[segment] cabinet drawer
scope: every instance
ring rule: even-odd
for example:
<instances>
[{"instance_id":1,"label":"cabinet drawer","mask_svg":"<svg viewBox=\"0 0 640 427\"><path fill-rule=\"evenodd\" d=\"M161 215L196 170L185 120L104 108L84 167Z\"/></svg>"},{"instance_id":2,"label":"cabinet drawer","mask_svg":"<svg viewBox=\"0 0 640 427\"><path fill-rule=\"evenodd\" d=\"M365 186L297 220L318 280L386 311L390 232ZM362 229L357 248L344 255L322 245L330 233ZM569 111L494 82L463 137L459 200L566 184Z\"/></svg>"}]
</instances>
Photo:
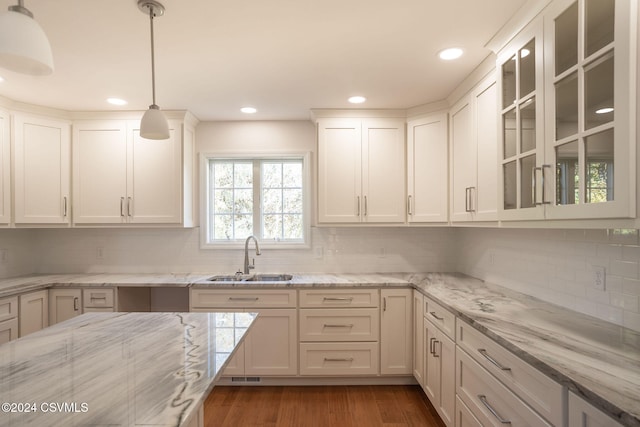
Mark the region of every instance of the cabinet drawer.
<instances>
[{"instance_id":1,"label":"cabinet drawer","mask_svg":"<svg viewBox=\"0 0 640 427\"><path fill-rule=\"evenodd\" d=\"M539 426L552 426L545 420L463 351L459 349L456 353L456 392L460 398L483 425L487 426L491 425L498 426L509 424L514 427Z\"/></svg>"},{"instance_id":2,"label":"cabinet drawer","mask_svg":"<svg viewBox=\"0 0 640 427\"><path fill-rule=\"evenodd\" d=\"M371 309L304 309L300 310L300 341L378 341L379 337L379 310L375 308Z\"/></svg>"},{"instance_id":3,"label":"cabinet drawer","mask_svg":"<svg viewBox=\"0 0 640 427\"><path fill-rule=\"evenodd\" d=\"M215 308L240 307L249 309L254 307L259 308L281 308L296 307L296 290L222 290L200 289L191 289L191 307L196 308Z\"/></svg>"},{"instance_id":4,"label":"cabinet drawer","mask_svg":"<svg viewBox=\"0 0 640 427\"><path fill-rule=\"evenodd\" d=\"M436 326L442 330L448 337L455 341L455 315L444 308L439 304L425 296L424 301L424 316L432 322Z\"/></svg>"},{"instance_id":5,"label":"cabinet drawer","mask_svg":"<svg viewBox=\"0 0 640 427\"><path fill-rule=\"evenodd\" d=\"M83 307L86 308L110 308L114 307L114 289L82 289Z\"/></svg>"},{"instance_id":6,"label":"cabinet drawer","mask_svg":"<svg viewBox=\"0 0 640 427\"><path fill-rule=\"evenodd\" d=\"M12 297L4 298L0 299L0 321L2 321L18 317L18 297L16 296Z\"/></svg>"},{"instance_id":7,"label":"cabinet drawer","mask_svg":"<svg viewBox=\"0 0 640 427\"><path fill-rule=\"evenodd\" d=\"M500 345L466 323L458 319L457 326L457 344L481 365L490 372L512 391L554 425L561 425L563 418L564 387L560 385L528 364Z\"/></svg>"},{"instance_id":8,"label":"cabinet drawer","mask_svg":"<svg viewBox=\"0 0 640 427\"><path fill-rule=\"evenodd\" d=\"M352 307L356 308L363 307L379 307L379 292L375 289L355 289L343 290L336 289L332 290L300 290L300 308L337 308Z\"/></svg>"},{"instance_id":9,"label":"cabinet drawer","mask_svg":"<svg viewBox=\"0 0 640 427\"><path fill-rule=\"evenodd\" d=\"M378 343L300 343L300 375L313 376L332 376L373 375L378 374Z\"/></svg>"},{"instance_id":10,"label":"cabinet drawer","mask_svg":"<svg viewBox=\"0 0 640 427\"><path fill-rule=\"evenodd\" d=\"M455 408L456 408L455 425L457 427L482 427L482 424L480 422L471 411L460 398L461 397L456 397L456 401Z\"/></svg>"}]
</instances>

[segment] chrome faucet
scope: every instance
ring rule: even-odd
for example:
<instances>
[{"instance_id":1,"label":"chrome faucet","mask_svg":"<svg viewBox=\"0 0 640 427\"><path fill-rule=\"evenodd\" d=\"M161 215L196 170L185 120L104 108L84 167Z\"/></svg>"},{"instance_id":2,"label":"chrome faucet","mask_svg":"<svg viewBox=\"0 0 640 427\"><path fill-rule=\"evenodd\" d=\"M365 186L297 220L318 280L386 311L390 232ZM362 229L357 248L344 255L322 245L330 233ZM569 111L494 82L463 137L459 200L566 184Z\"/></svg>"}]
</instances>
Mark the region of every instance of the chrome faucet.
<instances>
[{"instance_id":1,"label":"chrome faucet","mask_svg":"<svg viewBox=\"0 0 640 427\"><path fill-rule=\"evenodd\" d=\"M261 255L261 254L258 242L255 236L251 235L246 239L245 243L244 258L244 274L249 274L249 270L255 268L255 259L252 260L252 264L251 265L249 264L248 249L249 242L252 238L255 243L256 250L256 254L257 256Z\"/></svg>"}]
</instances>

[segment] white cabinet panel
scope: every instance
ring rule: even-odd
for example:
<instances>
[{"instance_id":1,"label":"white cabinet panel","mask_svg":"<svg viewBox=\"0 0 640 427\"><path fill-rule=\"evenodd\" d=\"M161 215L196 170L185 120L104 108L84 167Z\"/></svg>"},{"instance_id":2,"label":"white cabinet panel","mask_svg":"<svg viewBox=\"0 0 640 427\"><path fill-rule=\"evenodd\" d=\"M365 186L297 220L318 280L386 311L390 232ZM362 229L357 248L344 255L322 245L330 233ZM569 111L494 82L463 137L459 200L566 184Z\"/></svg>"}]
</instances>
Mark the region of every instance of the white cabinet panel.
<instances>
[{"instance_id":1,"label":"white cabinet panel","mask_svg":"<svg viewBox=\"0 0 640 427\"><path fill-rule=\"evenodd\" d=\"M622 425L608 416L598 409L579 397L574 392L568 392L568 427L622 427Z\"/></svg>"},{"instance_id":2,"label":"white cabinet panel","mask_svg":"<svg viewBox=\"0 0 640 427\"><path fill-rule=\"evenodd\" d=\"M82 289L68 289L61 288L57 289L49 289L49 325L53 325L55 324L82 314Z\"/></svg>"},{"instance_id":3,"label":"white cabinet panel","mask_svg":"<svg viewBox=\"0 0 640 427\"><path fill-rule=\"evenodd\" d=\"M244 343L245 372L246 376L292 376L297 374L298 368L297 345L297 318L296 309L257 309L258 315Z\"/></svg>"},{"instance_id":4,"label":"white cabinet panel","mask_svg":"<svg viewBox=\"0 0 640 427\"><path fill-rule=\"evenodd\" d=\"M378 374L378 342L360 342L352 343L300 343L300 375L305 376L350 376L365 375L369 376Z\"/></svg>"},{"instance_id":5,"label":"white cabinet panel","mask_svg":"<svg viewBox=\"0 0 640 427\"><path fill-rule=\"evenodd\" d=\"M424 334L423 321L424 313L423 309L424 305L423 298L423 294L417 290L413 290L413 374L417 382L424 388L424 368L425 364L424 355Z\"/></svg>"},{"instance_id":6,"label":"white cabinet panel","mask_svg":"<svg viewBox=\"0 0 640 427\"><path fill-rule=\"evenodd\" d=\"M48 290L44 290L19 295L19 331L20 337L40 330L50 325L49 324Z\"/></svg>"},{"instance_id":7,"label":"white cabinet panel","mask_svg":"<svg viewBox=\"0 0 640 427\"><path fill-rule=\"evenodd\" d=\"M380 320L379 317L379 309L373 308L371 309L352 309L348 310L342 309L300 309L300 341L378 341Z\"/></svg>"},{"instance_id":8,"label":"white cabinet panel","mask_svg":"<svg viewBox=\"0 0 640 427\"><path fill-rule=\"evenodd\" d=\"M454 425L456 392L455 385L455 343L430 321L428 317L424 317L424 355L425 361L423 389L445 424L449 427Z\"/></svg>"},{"instance_id":9,"label":"white cabinet panel","mask_svg":"<svg viewBox=\"0 0 640 427\"><path fill-rule=\"evenodd\" d=\"M354 308L379 307L379 297L378 290L372 289L342 289L320 290L306 290L300 289L299 294L301 308Z\"/></svg>"},{"instance_id":10,"label":"white cabinet panel","mask_svg":"<svg viewBox=\"0 0 640 427\"><path fill-rule=\"evenodd\" d=\"M10 117L8 112L0 109L0 225L8 225L11 221L11 178L10 169L11 165L10 152Z\"/></svg>"},{"instance_id":11,"label":"white cabinet panel","mask_svg":"<svg viewBox=\"0 0 640 427\"><path fill-rule=\"evenodd\" d=\"M0 345L8 342L18 338L18 318L7 320L0 322Z\"/></svg>"},{"instance_id":12,"label":"white cabinet panel","mask_svg":"<svg viewBox=\"0 0 640 427\"><path fill-rule=\"evenodd\" d=\"M411 375L413 366L412 361L412 304L413 298L411 289L381 289L382 304L381 313L381 324L380 343L381 355L380 362L382 375Z\"/></svg>"},{"instance_id":13,"label":"white cabinet panel","mask_svg":"<svg viewBox=\"0 0 640 427\"><path fill-rule=\"evenodd\" d=\"M451 202L451 221L472 221L472 209L470 197L471 189L475 186L477 169L476 148L471 134L473 113L469 98L466 98L453 108L451 112L450 133L452 157Z\"/></svg>"},{"instance_id":14,"label":"white cabinet panel","mask_svg":"<svg viewBox=\"0 0 640 427\"><path fill-rule=\"evenodd\" d=\"M14 178L15 224L69 224L70 212L70 126L68 122L19 114L14 115Z\"/></svg>"}]
</instances>

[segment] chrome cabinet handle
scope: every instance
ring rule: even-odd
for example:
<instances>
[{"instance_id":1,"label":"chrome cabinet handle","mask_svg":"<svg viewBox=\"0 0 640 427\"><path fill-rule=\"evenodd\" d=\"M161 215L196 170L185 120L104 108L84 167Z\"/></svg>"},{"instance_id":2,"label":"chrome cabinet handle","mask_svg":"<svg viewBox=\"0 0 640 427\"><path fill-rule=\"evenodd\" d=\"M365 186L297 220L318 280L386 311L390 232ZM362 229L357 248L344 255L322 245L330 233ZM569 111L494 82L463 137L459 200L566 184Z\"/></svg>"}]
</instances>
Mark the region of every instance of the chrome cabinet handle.
<instances>
[{"instance_id":1,"label":"chrome cabinet handle","mask_svg":"<svg viewBox=\"0 0 640 427\"><path fill-rule=\"evenodd\" d=\"M361 214L360 209L360 196L357 196L357 215L359 218Z\"/></svg>"},{"instance_id":2,"label":"chrome cabinet handle","mask_svg":"<svg viewBox=\"0 0 640 427\"><path fill-rule=\"evenodd\" d=\"M383 297L383 312L386 311L387 307L387 302L386 297Z\"/></svg>"},{"instance_id":3,"label":"chrome cabinet handle","mask_svg":"<svg viewBox=\"0 0 640 427\"><path fill-rule=\"evenodd\" d=\"M353 328L354 326L354 324L324 324L323 327L328 328Z\"/></svg>"},{"instance_id":4,"label":"chrome cabinet handle","mask_svg":"<svg viewBox=\"0 0 640 427\"><path fill-rule=\"evenodd\" d=\"M476 189L476 187L469 187L469 212L475 212L475 207L473 201L474 201L473 194L473 193Z\"/></svg>"},{"instance_id":5,"label":"chrome cabinet handle","mask_svg":"<svg viewBox=\"0 0 640 427\"><path fill-rule=\"evenodd\" d=\"M491 363L501 370L505 371L509 371L512 369L504 366L497 361L488 354L486 349L480 348L476 350Z\"/></svg>"},{"instance_id":6,"label":"chrome cabinet handle","mask_svg":"<svg viewBox=\"0 0 640 427\"><path fill-rule=\"evenodd\" d=\"M547 168L551 169L551 165L547 164L543 164L540 170L541 170L542 179L541 183L542 187L542 203L543 205L547 204L551 204L551 201L546 201L545 188L545 169Z\"/></svg>"},{"instance_id":7,"label":"chrome cabinet handle","mask_svg":"<svg viewBox=\"0 0 640 427\"><path fill-rule=\"evenodd\" d=\"M465 190L465 212L470 212L469 207L469 193L470 187L466 187Z\"/></svg>"},{"instance_id":8,"label":"chrome cabinet handle","mask_svg":"<svg viewBox=\"0 0 640 427\"><path fill-rule=\"evenodd\" d=\"M127 197L127 214L130 218L132 215L132 199L131 197Z\"/></svg>"},{"instance_id":9,"label":"chrome cabinet handle","mask_svg":"<svg viewBox=\"0 0 640 427\"><path fill-rule=\"evenodd\" d=\"M432 311L431 310L430 315L433 317L438 320L444 320L444 318L443 317L439 317L436 313L437 312Z\"/></svg>"},{"instance_id":10,"label":"chrome cabinet handle","mask_svg":"<svg viewBox=\"0 0 640 427\"><path fill-rule=\"evenodd\" d=\"M429 350L430 354L434 355L434 341L436 341L436 338L430 338L429 345Z\"/></svg>"},{"instance_id":11,"label":"chrome cabinet handle","mask_svg":"<svg viewBox=\"0 0 640 427\"><path fill-rule=\"evenodd\" d=\"M259 300L259 297L228 297L228 300L231 301L255 301Z\"/></svg>"},{"instance_id":12,"label":"chrome cabinet handle","mask_svg":"<svg viewBox=\"0 0 640 427\"><path fill-rule=\"evenodd\" d=\"M74 297L73 303L74 305L74 311L78 311L79 307L78 309L78 304L79 300L78 297Z\"/></svg>"},{"instance_id":13,"label":"chrome cabinet handle","mask_svg":"<svg viewBox=\"0 0 640 427\"><path fill-rule=\"evenodd\" d=\"M97 297L91 296L90 299L91 301L96 300L105 300L105 302L107 298L105 297Z\"/></svg>"},{"instance_id":14,"label":"chrome cabinet handle","mask_svg":"<svg viewBox=\"0 0 640 427\"><path fill-rule=\"evenodd\" d=\"M353 299L353 297L323 297L323 300L326 301L346 301L351 302Z\"/></svg>"},{"instance_id":15,"label":"chrome cabinet handle","mask_svg":"<svg viewBox=\"0 0 640 427\"><path fill-rule=\"evenodd\" d=\"M441 342L436 339L434 339L433 346L433 351L432 355L436 358L440 357L436 352L436 344L438 344Z\"/></svg>"},{"instance_id":16,"label":"chrome cabinet handle","mask_svg":"<svg viewBox=\"0 0 640 427\"><path fill-rule=\"evenodd\" d=\"M324 361L327 362L351 362L355 359L351 358L326 358L325 356Z\"/></svg>"},{"instance_id":17,"label":"chrome cabinet handle","mask_svg":"<svg viewBox=\"0 0 640 427\"><path fill-rule=\"evenodd\" d=\"M533 167L532 170L532 199L534 203L535 206L538 206L542 204L537 201L537 172L538 170L542 171L542 167Z\"/></svg>"},{"instance_id":18,"label":"chrome cabinet handle","mask_svg":"<svg viewBox=\"0 0 640 427\"><path fill-rule=\"evenodd\" d=\"M120 200L120 213L121 217L123 217L125 216L124 211L124 197L121 197Z\"/></svg>"},{"instance_id":19,"label":"chrome cabinet handle","mask_svg":"<svg viewBox=\"0 0 640 427\"><path fill-rule=\"evenodd\" d=\"M491 406L487 400L485 395L477 395L477 396L490 413L502 424L511 424L511 421L505 419L501 417L495 409Z\"/></svg>"},{"instance_id":20,"label":"chrome cabinet handle","mask_svg":"<svg viewBox=\"0 0 640 427\"><path fill-rule=\"evenodd\" d=\"M364 199L364 216L367 216L368 212L368 206L367 197L365 194Z\"/></svg>"},{"instance_id":21,"label":"chrome cabinet handle","mask_svg":"<svg viewBox=\"0 0 640 427\"><path fill-rule=\"evenodd\" d=\"M67 197L65 195L63 198L63 217L66 217L68 213L67 201Z\"/></svg>"},{"instance_id":22,"label":"chrome cabinet handle","mask_svg":"<svg viewBox=\"0 0 640 427\"><path fill-rule=\"evenodd\" d=\"M408 215L413 215L412 208L412 197L410 194L408 197L407 211L408 209Z\"/></svg>"}]
</instances>

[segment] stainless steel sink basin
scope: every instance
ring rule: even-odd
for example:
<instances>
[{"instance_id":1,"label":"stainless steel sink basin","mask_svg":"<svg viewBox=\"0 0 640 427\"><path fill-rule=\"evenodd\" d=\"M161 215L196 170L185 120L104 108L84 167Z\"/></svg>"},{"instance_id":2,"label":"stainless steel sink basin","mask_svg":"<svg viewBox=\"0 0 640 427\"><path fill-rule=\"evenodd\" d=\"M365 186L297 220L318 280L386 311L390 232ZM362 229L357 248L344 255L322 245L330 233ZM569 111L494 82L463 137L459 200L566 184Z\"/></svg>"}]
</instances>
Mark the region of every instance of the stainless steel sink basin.
<instances>
[{"instance_id":1,"label":"stainless steel sink basin","mask_svg":"<svg viewBox=\"0 0 640 427\"><path fill-rule=\"evenodd\" d=\"M245 280L248 281L263 282L284 281L288 281L292 280L293 276L289 274L273 274L265 273L263 274L256 274Z\"/></svg>"},{"instance_id":2,"label":"stainless steel sink basin","mask_svg":"<svg viewBox=\"0 0 640 427\"><path fill-rule=\"evenodd\" d=\"M207 281L218 282L229 282L242 281L246 280L249 276L235 275L216 275L206 279Z\"/></svg>"}]
</instances>

